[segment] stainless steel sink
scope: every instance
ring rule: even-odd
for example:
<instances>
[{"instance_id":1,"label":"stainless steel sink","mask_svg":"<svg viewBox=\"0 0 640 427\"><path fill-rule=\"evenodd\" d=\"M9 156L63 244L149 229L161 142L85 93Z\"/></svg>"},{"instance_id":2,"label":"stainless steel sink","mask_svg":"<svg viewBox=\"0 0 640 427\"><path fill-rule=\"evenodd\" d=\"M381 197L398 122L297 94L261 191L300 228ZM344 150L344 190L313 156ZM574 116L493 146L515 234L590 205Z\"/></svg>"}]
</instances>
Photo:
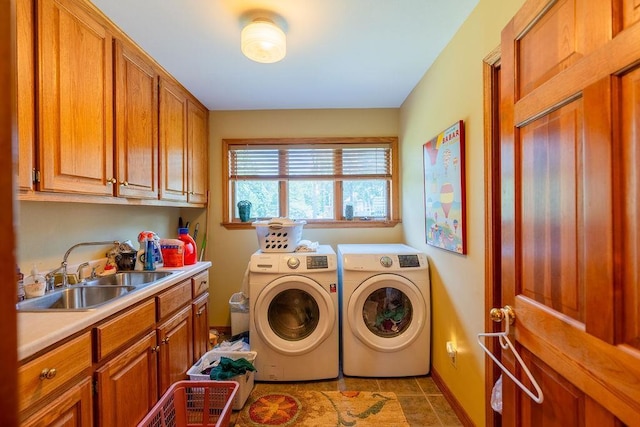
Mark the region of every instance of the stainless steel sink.
<instances>
[{"instance_id":1,"label":"stainless steel sink","mask_svg":"<svg viewBox=\"0 0 640 427\"><path fill-rule=\"evenodd\" d=\"M127 271L88 280L81 285L86 286L130 286L139 287L153 283L166 277L174 273L170 271Z\"/></svg>"},{"instance_id":2,"label":"stainless steel sink","mask_svg":"<svg viewBox=\"0 0 640 427\"><path fill-rule=\"evenodd\" d=\"M89 310L95 308L129 293L137 288L134 286L76 286L66 288L49 293L41 297L26 300L21 302L16 305L18 311L78 311Z\"/></svg>"}]
</instances>

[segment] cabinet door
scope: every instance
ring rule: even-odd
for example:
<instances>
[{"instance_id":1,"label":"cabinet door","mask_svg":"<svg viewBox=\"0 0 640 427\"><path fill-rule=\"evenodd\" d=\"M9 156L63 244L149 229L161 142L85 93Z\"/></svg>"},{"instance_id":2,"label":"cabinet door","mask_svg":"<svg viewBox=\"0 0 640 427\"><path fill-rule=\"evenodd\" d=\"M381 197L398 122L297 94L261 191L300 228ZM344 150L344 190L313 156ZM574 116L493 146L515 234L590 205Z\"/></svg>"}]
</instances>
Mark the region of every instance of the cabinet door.
<instances>
[{"instance_id":1,"label":"cabinet door","mask_svg":"<svg viewBox=\"0 0 640 427\"><path fill-rule=\"evenodd\" d=\"M189 100L187 107L188 141L188 203L207 204L208 176L208 111L201 105Z\"/></svg>"},{"instance_id":2,"label":"cabinet door","mask_svg":"<svg viewBox=\"0 0 640 427\"><path fill-rule=\"evenodd\" d=\"M193 363L193 343L191 306L187 305L175 315L157 328L158 341L160 345L158 370L159 380L159 392L161 396L168 388L173 383L187 378L186 373Z\"/></svg>"},{"instance_id":3,"label":"cabinet door","mask_svg":"<svg viewBox=\"0 0 640 427\"><path fill-rule=\"evenodd\" d=\"M37 47L39 63L39 100L38 104L39 142L39 162L41 169L40 189L44 191L101 195L113 195L113 130L112 35L105 27L71 0L38 0L38 32Z\"/></svg>"},{"instance_id":4,"label":"cabinet door","mask_svg":"<svg viewBox=\"0 0 640 427\"><path fill-rule=\"evenodd\" d=\"M18 370L18 409L22 412L31 410L53 396L57 394L76 378L89 373L92 365L91 354L91 337L90 333L85 333L48 351L44 354L20 366Z\"/></svg>"},{"instance_id":5,"label":"cabinet door","mask_svg":"<svg viewBox=\"0 0 640 427\"><path fill-rule=\"evenodd\" d=\"M158 75L155 69L133 48L118 40L115 44L115 115L117 196L144 199L158 199Z\"/></svg>"},{"instance_id":6,"label":"cabinet door","mask_svg":"<svg viewBox=\"0 0 640 427\"><path fill-rule=\"evenodd\" d=\"M208 313L208 305L209 293L205 293L192 303L193 319L193 362L195 363L202 355L208 351L209 347L209 336Z\"/></svg>"},{"instance_id":7,"label":"cabinet door","mask_svg":"<svg viewBox=\"0 0 640 427\"><path fill-rule=\"evenodd\" d=\"M157 355L156 334L153 330L118 356L97 370L95 375L97 395L97 419L99 427L114 426L134 426L144 417L157 401L158 397L157 384Z\"/></svg>"},{"instance_id":8,"label":"cabinet door","mask_svg":"<svg viewBox=\"0 0 640 427\"><path fill-rule=\"evenodd\" d=\"M186 117L187 105L187 95L181 88L162 78L160 78L160 87L159 123L160 133L160 200L187 202L187 121Z\"/></svg>"},{"instance_id":9,"label":"cabinet door","mask_svg":"<svg viewBox=\"0 0 640 427\"><path fill-rule=\"evenodd\" d=\"M19 95L17 99L18 119L18 143L19 147L18 160L18 189L26 191L34 191L33 177L35 141L35 74L34 51L34 6L32 0L21 0L16 3L16 31L17 45L16 49L17 69L16 77L17 81L17 91Z\"/></svg>"},{"instance_id":10,"label":"cabinet door","mask_svg":"<svg viewBox=\"0 0 640 427\"><path fill-rule=\"evenodd\" d=\"M47 426L51 425L72 427L73 426L82 427L91 426L93 422L92 408L91 377L86 377L47 405L39 411L26 419L20 425L24 427Z\"/></svg>"}]
</instances>

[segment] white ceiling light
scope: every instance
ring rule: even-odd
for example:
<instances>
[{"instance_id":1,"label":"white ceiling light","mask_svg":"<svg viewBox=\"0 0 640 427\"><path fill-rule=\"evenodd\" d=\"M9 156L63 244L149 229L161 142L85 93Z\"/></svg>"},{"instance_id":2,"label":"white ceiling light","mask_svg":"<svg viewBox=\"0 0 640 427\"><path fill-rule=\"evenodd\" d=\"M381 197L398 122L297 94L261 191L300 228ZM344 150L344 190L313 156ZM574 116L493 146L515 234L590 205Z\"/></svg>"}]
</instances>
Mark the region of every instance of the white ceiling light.
<instances>
[{"instance_id":1,"label":"white ceiling light","mask_svg":"<svg viewBox=\"0 0 640 427\"><path fill-rule=\"evenodd\" d=\"M244 55L254 61L262 63L273 63L282 60L286 54L286 37L284 32L273 22L264 18L259 18L254 20L244 27L241 33L241 49Z\"/></svg>"}]
</instances>

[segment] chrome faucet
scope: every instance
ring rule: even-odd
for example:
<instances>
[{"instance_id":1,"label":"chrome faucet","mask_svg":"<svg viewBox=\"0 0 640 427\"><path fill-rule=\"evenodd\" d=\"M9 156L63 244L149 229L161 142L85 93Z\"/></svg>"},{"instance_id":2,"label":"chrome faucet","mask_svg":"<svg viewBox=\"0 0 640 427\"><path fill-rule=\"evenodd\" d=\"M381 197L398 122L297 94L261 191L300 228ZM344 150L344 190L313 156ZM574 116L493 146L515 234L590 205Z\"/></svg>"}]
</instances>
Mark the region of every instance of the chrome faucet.
<instances>
[{"instance_id":1,"label":"chrome faucet","mask_svg":"<svg viewBox=\"0 0 640 427\"><path fill-rule=\"evenodd\" d=\"M69 248L64 255L63 260L59 268L49 273L50 276L58 272L62 271L62 286L66 288L69 286L67 274L67 261L70 254L75 248L82 246L94 246L103 245L101 246L110 245L120 245L120 241L100 241L96 242L84 242L76 244Z\"/></svg>"}]
</instances>

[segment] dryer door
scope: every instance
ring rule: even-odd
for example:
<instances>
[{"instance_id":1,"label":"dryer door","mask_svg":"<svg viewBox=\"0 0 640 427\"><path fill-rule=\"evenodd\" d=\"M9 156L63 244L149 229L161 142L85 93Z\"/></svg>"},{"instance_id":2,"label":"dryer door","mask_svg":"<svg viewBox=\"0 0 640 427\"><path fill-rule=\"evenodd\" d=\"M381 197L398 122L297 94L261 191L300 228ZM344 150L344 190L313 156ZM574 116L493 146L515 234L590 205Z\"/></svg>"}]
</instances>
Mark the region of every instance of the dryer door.
<instances>
[{"instance_id":1,"label":"dryer door","mask_svg":"<svg viewBox=\"0 0 640 427\"><path fill-rule=\"evenodd\" d=\"M391 274L379 274L368 279L358 286L349 298L347 316L350 328L361 341L376 351L389 352L399 351L408 346L415 340L427 325L428 309L425 300L416 285L402 276Z\"/></svg>"},{"instance_id":2,"label":"dryer door","mask_svg":"<svg viewBox=\"0 0 640 427\"><path fill-rule=\"evenodd\" d=\"M320 284L304 276L285 276L271 282L260 291L256 298L253 314L256 331L264 342L274 350L284 355L301 355L313 350L322 344L325 339L330 335L336 326L337 308L328 291L324 290Z\"/></svg>"}]
</instances>

